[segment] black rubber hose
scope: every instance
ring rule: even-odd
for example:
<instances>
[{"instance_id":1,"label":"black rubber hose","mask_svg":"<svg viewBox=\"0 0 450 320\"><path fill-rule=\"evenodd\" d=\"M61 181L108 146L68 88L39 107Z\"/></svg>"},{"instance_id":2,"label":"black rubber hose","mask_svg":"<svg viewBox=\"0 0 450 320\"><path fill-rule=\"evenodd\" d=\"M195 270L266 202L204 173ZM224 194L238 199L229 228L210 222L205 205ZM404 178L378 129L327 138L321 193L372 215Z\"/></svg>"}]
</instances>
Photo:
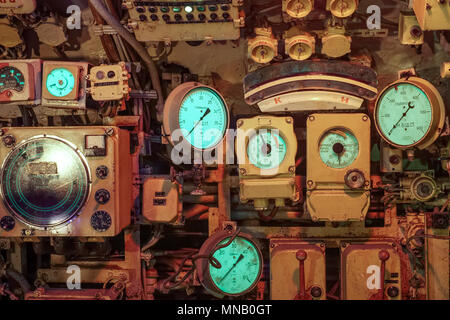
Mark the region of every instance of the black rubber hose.
<instances>
[{"instance_id":1,"label":"black rubber hose","mask_svg":"<svg viewBox=\"0 0 450 320\"><path fill-rule=\"evenodd\" d=\"M158 112L162 112L164 106L164 102L161 84L158 71L156 65L146 50L127 29L123 27L119 21L109 12L103 4L101 0L89 0L92 6L100 15L104 19L106 23L114 29L121 37L131 45L136 52L142 59L146 66L150 74L152 85L154 90L156 90L158 97L156 108Z\"/></svg>"},{"instance_id":2,"label":"black rubber hose","mask_svg":"<svg viewBox=\"0 0 450 320\"><path fill-rule=\"evenodd\" d=\"M32 290L30 285L24 276L20 273L12 269L6 269L5 273L6 273L7 276L11 278L19 284L24 294L24 295Z\"/></svg>"}]
</instances>

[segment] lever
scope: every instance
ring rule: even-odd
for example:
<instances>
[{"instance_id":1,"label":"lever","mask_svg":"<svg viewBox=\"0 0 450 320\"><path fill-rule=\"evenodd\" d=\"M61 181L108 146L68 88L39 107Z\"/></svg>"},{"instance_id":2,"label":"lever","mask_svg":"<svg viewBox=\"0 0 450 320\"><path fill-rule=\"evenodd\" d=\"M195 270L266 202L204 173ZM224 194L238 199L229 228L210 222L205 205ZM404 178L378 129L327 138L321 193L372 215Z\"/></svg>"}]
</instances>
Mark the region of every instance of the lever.
<instances>
[{"instance_id":1,"label":"lever","mask_svg":"<svg viewBox=\"0 0 450 320\"><path fill-rule=\"evenodd\" d=\"M386 300L384 287L385 283L385 272L386 262L390 257L390 255L388 251L384 250L380 250L378 254L378 256L381 262L380 271L380 287L379 291L375 294L371 296L370 300Z\"/></svg>"},{"instance_id":2,"label":"lever","mask_svg":"<svg viewBox=\"0 0 450 320\"><path fill-rule=\"evenodd\" d=\"M307 255L306 251L302 250L298 250L296 253L296 258L299 262L299 290L298 294L294 297L294 300L310 300L312 299L310 295L306 292L305 273L304 268L304 261L306 260L307 256Z\"/></svg>"}]
</instances>

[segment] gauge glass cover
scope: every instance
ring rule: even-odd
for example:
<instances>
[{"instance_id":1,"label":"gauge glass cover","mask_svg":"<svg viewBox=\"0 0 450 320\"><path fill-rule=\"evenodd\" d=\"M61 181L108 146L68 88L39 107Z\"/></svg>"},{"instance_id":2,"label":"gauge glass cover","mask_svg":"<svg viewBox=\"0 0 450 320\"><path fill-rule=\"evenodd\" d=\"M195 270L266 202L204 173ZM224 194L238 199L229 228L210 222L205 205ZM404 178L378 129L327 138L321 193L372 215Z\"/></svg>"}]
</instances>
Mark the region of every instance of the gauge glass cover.
<instances>
[{"instance_id":1,"label":"gauge glass cover","mask_svg":"<svg viewBox=\"0 0 450 320\"><path fill-rule=\"evenodd\" d=\"M415 85L407 83L396 84L385 90L378 102L375 118L379 129L384 137L390 143L401 146L407 146L416 144L426 136L432 123L432 106L430 101L424 91Z\"/></svg>"},{"instance_id":2,"label":"gauge glass cover","mask_svg":"<svg viewBox=\"0 0 450 320\"><path fill-rule=\"evenodd\" d=\"M46 87L49 93L56 97L63 97L68 95L74 90L75 86L75 78L73 74L68 69L64 68L56 68L51 71L48 75L46 81Z\"/></svg>"},{"instance_id":3,"label":"gauge glass cover","mask_svg":"<svg viewBox=\"0 0 450 320\"><path fill-rule=\"evenodd\" d=\"M239 295L253 288L257 281L260 275L262 266L260 253L253 243L244 237L237 236L229 246L219 249L214 253L213 257L217 259L221 265L221 268L216 268L210 264L209 269L210 277L217 288L226 294L233 295ZM231 238L227 237L218 244L220 245L227 243Z\"/></svg>"},{"instance_id":4,"label":"gauge glass cover","mask_svg":"<svg viewBox=\"0 0 450 320\"><path fill-rule=\"evenodd\" d=\"M319 145L319 152L321 160L329 167L337 169L341 169L347 167L353 163L359 154L359 143L355 136L346 129L336 128L338 129L332 129L326 132L321 139Z\"/></svg>"},{"instance_id":5,"label":"gauge glass cover","mask_svg":"<svg viewBox=\"0 0 450 320\"><path fill-rule=\"evenodd\" d=\"M11 151L4 162L1 174L1 189L3 201L11 213L20 220L31 225L41 227L52 227L68 221L80 211L87 199L90 186L89 172L84 158L70 145L63 140L47 137L41 137L28 140Z\"/></svg>"},{"instance_id":6,"label":"gauge glass cover","mask_svg":"<svg viewBox=\"0 0 450 320\"><path fill-rule=\"evenodd\" d=\"M204 87L200 87L189 91L185 96L181 103L178 116L179 126L182 131L183 137L194 147L198 149L207 149L216 146L224 137L228 122L228 112L224 101L214 90Z\"/></svg>"},{"instance_id":7,"label":"gauge glass cover","mask_svg":"<svg viewBox=\"0 0 450 320\"><path fill-rule=\"evenodd\" d=\"M269 129L263 129L258 131L258 133L250 137L247 149L247 154L250 162L257 167L261 169L272 169L278 167L282 162L286 156L287 148L285 140L279 134L274 132Z\"/></svg>"}]
</instances>

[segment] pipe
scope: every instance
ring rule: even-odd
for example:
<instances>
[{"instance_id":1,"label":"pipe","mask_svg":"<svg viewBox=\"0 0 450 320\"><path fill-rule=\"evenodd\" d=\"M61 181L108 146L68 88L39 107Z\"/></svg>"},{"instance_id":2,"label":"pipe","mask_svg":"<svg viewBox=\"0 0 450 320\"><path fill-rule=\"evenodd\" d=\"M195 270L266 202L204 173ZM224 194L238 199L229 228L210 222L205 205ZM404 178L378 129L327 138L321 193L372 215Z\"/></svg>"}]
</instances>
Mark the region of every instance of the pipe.
<instances>
[{"instance_id":1,"label":"pipe","mask_svg":"<svg viewBox=\"0 0 450 320\"><path fill-rule=\"evenodd\" d=\"M158 95L158 101L156 107L159 114L163 111L164 103L162 89L158 71L156 65L146 50L127 29L123 27L119 21L109 12L100 0L89 0L89 2L108 25L112 27L124 40L128 42L131 46L142 59L144 63L145 63L150 74L152 85L156 91Z\"/></svg>"},{"instance_id":2,"label":"pipe","mask_svg":"<svg viewBox=\"0 0 450 320\"><path fill-rule=\"evenodd\" d=\"M201 204L197 204L188 209L183 212L184 217L187 219L191 218L208 211L209 209L209 207Z\"/></svg>"},{"instance_id":3,"label":"pipe","mask_svg":"<svg viewBox=\"0 0 450 320\"><path fill-rule=\"evenodd\" d=\"M31 287L30 285L24 276L20 273L12 269L6 269L6 275L16 281L20 286L21 287L24 294L24 295L29 292L31 292Z\"/></svg>"}]
</instances>

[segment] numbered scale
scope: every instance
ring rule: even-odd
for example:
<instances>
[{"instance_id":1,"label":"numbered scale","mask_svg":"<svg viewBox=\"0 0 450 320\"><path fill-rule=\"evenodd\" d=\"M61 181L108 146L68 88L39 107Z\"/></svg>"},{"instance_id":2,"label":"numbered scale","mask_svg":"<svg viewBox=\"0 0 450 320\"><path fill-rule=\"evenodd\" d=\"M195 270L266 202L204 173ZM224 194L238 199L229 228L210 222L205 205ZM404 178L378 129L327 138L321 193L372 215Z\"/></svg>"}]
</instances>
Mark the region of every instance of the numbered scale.
<instances>
[{"instance_id":1,"label":"numbered scale","mask_svg":"<svg viewBox=\"0 0 450 320\"><path fill-rule=\"evenodd\" d=\"M177 87L171 92L166 101L164 109L163 122L163 130L171 145L175 145L183 141L187 142L193 148L199 150L207 150L216 147L223 139L229 124L229 110L223 97L214 89L196 82L187 82Z\"/></svg>"},{"instance_id":2,"label":"numbered scale","mask_svg":"<svg viewBox=\"0 0 450 320\"><path fill-rule=\"evenodd\" d=\"M268 209L270 199L274 199L276 205L283 206L286 198L294 201L299 197L295 182L295 157L297 150L297 141L294 130L292 117L257 116L249 119L238 119L237 124L237 131L235 148L239 167L240 189L240 201L245 202L252 200L255 208L259 210Z\"/></svg>"},{"instance_id":3,"label":"numbered scale","mask_svg":"<svg viewBox=\"0 0 450 320\"><path fill-rule=\"evenodd\" d=\"M263 259L262 254L259 248L249 235L239 233L234 238L234 233L225 230L216 233L206 240L200 250L199 255L207 256L211 255L220 263L220 268L214 265L207 259L198 259L196 262L199 280L208 292L218 297L229 296L240 296L249 292L254 289L262 275L263 263Z\"/></svg>"},{"instance_id":4,"label":"numbered scale","mask_svg":"<svg viewBox=\"0 0 450 320\"><path fill-rule=\"evenodd\" d=\"M423 149L432 144L439 136L443 129L445 117L445 105L441 96L435 87L429 82L423 79L416 77L411 77L407 79L401 79L387 86L380 94L377 99L374 111L374 116L376 128L381 137L390 144L395 147L402 149L410 149L414 148Z\"/></svg>"},{"instance_id":5,"label":"numbered scale","mask_svg":"<svg viewBox=\"0 0 450 320\"><path fill-rule=\"evenodd\" d=\"M313 114L308 117L307 124L307 209L313 220L336 221L363 220L368 209L370 200L370 120L367 115L360 113L344 114Z\"/></svg>"}]
</instances>

